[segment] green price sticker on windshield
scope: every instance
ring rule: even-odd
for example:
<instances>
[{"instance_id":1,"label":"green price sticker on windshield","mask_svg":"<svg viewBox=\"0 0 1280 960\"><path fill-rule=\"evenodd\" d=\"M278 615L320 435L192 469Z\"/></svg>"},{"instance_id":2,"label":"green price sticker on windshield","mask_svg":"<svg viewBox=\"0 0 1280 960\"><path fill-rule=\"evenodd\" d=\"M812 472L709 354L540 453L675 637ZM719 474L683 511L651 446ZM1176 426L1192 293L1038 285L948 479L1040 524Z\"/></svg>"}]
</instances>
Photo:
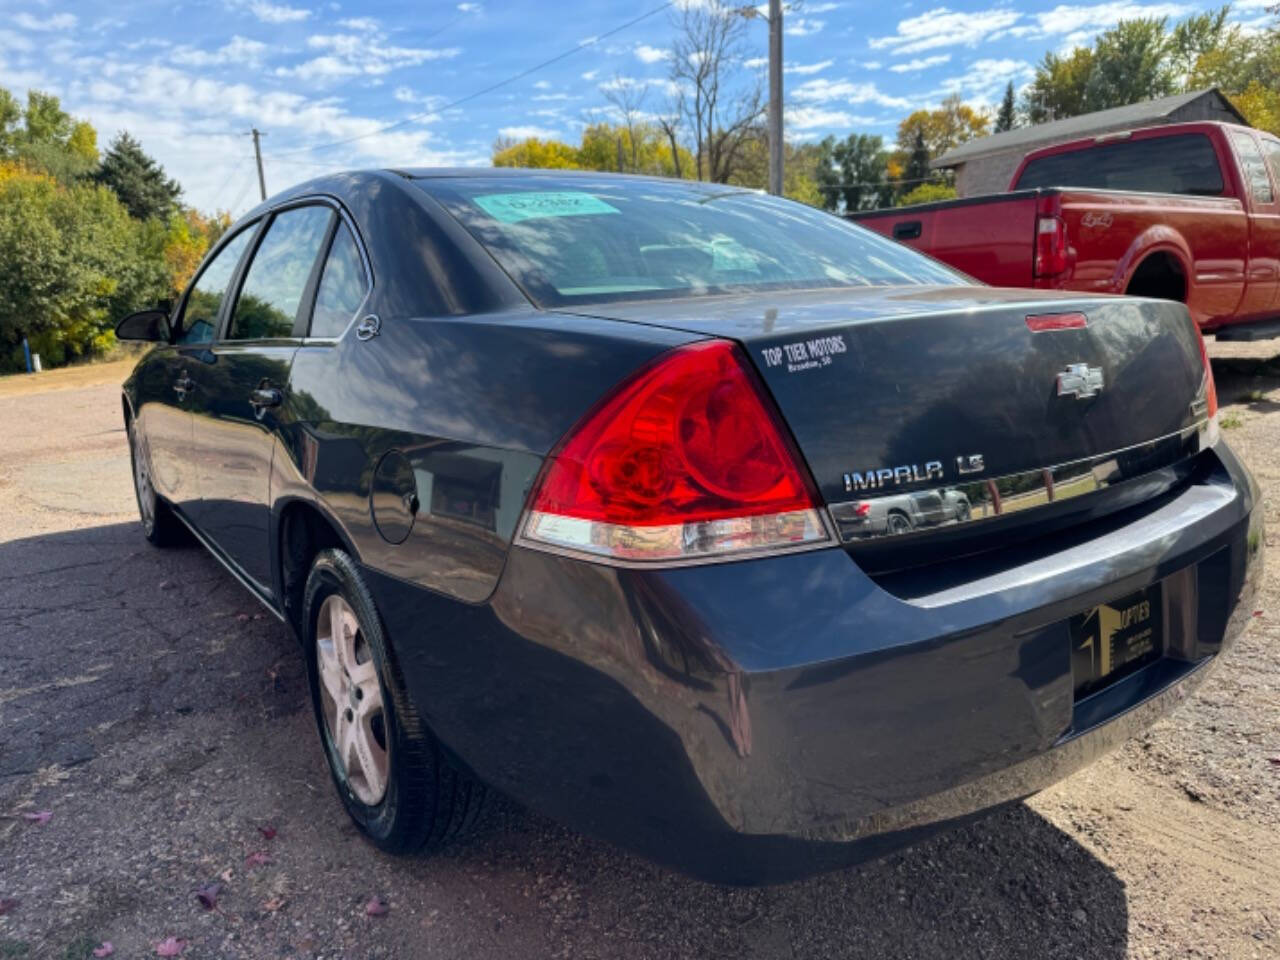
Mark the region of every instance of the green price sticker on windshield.
<instances>
[{"instance_id":1,"label":"green price sticker on windshield","mask_svg":"<svg viewBox=\"0 0 1280 960\"><path fill-rule=\"evenodd\" d=\"M501 223L515 223L531 219L587 215L618 214L619 210L589 193L573 191L554 192L524 192L482 195L475 197L474 202L490 216Z\"/></svg>"}]
</instances>

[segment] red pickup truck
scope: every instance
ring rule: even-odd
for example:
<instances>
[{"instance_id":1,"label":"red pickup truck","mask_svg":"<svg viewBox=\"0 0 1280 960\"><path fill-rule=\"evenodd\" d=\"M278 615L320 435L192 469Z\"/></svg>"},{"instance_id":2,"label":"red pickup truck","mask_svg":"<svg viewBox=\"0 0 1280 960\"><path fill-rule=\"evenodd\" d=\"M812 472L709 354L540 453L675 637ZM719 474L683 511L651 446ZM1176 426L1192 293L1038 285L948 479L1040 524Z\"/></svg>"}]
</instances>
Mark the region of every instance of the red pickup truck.
<instances>
[{"instance_id":1,"label":"red pickup truck","mask_svg":"<svg viewBox=\"0 0 1280 960\"><path fill-rule=\"evenodd\" d=\"M1224 339L1252 339L1280 335L1280 138L1247 127L1203 122L1145 128L1061 144L1029 153L1014 174L1009 192L849 215L857 223L911 246L991 285L1138 295L1184 301L1203 330Z\"/></svg>"}]
</instances>

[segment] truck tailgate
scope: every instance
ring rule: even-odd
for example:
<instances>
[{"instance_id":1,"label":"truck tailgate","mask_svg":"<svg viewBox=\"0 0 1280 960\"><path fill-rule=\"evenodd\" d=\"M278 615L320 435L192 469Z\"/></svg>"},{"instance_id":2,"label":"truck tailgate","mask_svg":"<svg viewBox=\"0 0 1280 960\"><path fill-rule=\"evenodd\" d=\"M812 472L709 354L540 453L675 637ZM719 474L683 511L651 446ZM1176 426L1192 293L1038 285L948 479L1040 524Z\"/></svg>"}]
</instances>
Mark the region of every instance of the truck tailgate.
<instances>
[{"instance_id":1,"label":"truck tailgate","mask_svg":"<svg viewBox=\"0 0 1280 960\"><path fill-rule=\"evenodd\" d=\"M990 195L849 215L853 222L906 244L978 279L997 286L1032 286L1037 214L1047 191L1027 190L1013 193Z\"/></svg>"}]
</instances>

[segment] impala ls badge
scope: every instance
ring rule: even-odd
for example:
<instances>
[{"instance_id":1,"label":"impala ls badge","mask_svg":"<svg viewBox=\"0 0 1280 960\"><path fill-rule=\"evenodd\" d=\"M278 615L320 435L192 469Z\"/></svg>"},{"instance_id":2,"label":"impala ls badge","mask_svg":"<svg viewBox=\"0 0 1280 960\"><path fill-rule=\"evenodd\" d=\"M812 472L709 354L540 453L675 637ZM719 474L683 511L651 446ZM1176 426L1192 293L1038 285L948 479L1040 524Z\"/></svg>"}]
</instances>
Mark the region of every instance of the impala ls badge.
<instances>
[{"instance_id":1,"label":"impala ls badge","mask_svg":"<svg viewBox=\"0 0 1280 960\"><path fill-rule=\"evenodd\" d=\"M941 461L928 461L922 465L915 464L869 470L864 473L858 472L844 473L843 478L846 491L851 492L883 488L927 480L937 480L943 478L943 469Z\"/></svg>"},{"instance_id":2,"label":"impala ls badge","mask_svg":"<svg viewBox=\"0 0 1280 960\"><path fill-rule=\"evenodd\" d=\"M962 475L971 474L981 472L985 469L985 464L983 454L972 454L957 456L957 470Z\"/></svg>"},{"instance_id":3,"label":"impala ls badge","mask_svg":"<svg viewBox=\"0 0 1280 960\"><path fill-rule=\"evenodd\" d=\"M1100 367L1091 367L1084 363L1074 363L1069 365L1057 375L1057 395L1062 396L1073 396L1080 400L1095 396L1102 391L1104 385L1103 372Z\"/></svg>"}]
</instances>

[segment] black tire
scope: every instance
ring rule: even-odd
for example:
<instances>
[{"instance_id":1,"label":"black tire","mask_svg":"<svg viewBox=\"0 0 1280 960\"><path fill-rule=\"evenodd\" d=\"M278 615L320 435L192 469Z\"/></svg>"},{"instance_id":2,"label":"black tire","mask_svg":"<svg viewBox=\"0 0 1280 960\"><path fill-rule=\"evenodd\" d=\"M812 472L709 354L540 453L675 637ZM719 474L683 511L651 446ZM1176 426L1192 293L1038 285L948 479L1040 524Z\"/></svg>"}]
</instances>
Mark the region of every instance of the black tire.
<instances>
[{"instance_id":1,"label":"black tire","mask_svg":"<svg viewBox=\"0 0 1280 960\"><path fill-rule=\"evenodd\" d=\"M887 524L888 530L891 535L898 535L908 533L912 531L914 527L913 523L907 515L900 511L894 510L889 512L887 519Z\"/></svg>"},{"instance_id":2,"label":"black tire","mask_svg":"<svg viewBox=\"0 0 1280 960\"><path fill-rule=\"evenodd\" d=\"M962 502L958 508L957 513L957 520L960 522L964 522L970 519L971 513L971 508L969 502Z\"/></svg>"},{"instance_id":3,"label":"black tire","mask_svg":"<svg viewBox=\"0 0 1280 960\"><path fill-rule=\"evenodd\" d=\"M155 546L163 548L189 543L189 534L168 503L156 493L153 486L149 451L134 418L130 416L127 425L136 502L138 506L141 525L146 539Z\"/></svg>"},{"instance_id":4,"label":"black tire","mask_svg":"<svg viewBox=\"0 0 1280 960\"><path fill-rule=\"evenodd\" d=\"M434 735L427 729L408 693L372 597L354 561L342 550L326 549L315 557L303 593L304 652L316 721L335 786L350 817L373 844L385 852L400 854L438 848L472 827L485 803L486 790L473 776L452 764ZM357 795L358 784L349 780L325 716L321 689L319 635L321 610L325 600L336 593L345 601L359 622L359 645L371 657L381 689L382 735L387 761L386 789L380 801L369 805Z\"/></svg>"}]
</instances>

